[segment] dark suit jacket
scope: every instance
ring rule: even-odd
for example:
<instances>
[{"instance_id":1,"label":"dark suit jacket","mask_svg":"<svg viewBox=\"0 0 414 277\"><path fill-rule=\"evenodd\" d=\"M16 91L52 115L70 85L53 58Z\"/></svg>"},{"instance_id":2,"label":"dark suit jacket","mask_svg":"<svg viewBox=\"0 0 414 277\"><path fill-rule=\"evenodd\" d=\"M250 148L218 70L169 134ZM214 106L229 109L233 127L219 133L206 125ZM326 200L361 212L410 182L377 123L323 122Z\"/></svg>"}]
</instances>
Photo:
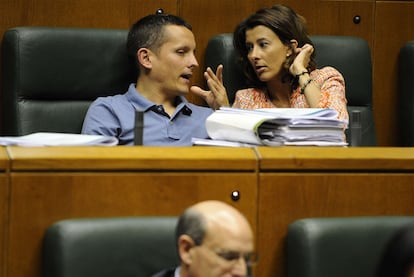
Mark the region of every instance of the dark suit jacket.
<instances>
[{"instance_id":1,"label":"dark suit jacket","mask_svg":"<svg viewBox=\"0 0 414 277\"><path fill-rule=\"evenodd\" d=\"M171 268L173 269L167 269L159 272L153 275L152 277L174 277L175 268Z\"/></svg>"}]
</instances>

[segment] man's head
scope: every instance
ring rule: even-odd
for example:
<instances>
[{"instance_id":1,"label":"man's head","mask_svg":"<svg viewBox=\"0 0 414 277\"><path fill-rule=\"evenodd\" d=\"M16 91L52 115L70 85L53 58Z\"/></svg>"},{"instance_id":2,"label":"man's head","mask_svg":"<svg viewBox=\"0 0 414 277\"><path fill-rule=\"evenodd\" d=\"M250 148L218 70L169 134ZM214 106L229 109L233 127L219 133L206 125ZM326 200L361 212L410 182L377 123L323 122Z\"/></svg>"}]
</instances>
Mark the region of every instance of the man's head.
<instances>
[{"instance_id":1,"label":"man's head","mask_svg":"<svg viewBox=\"0 0 414 277\"><path fill-rule=\"evenodd\" d=\"M247 272L247 267L254 249L253 234L251 227L246 218L237 210L228 204L218 201L205 201L196 204L188 208L181 216L177 226L177 246L181 261L181 277L203 277L246 276Z\"/></svg>"},{"instance_id":2,"label":"man's head","mask_svg":"<svg viewBox=\"0 0 414 277\"><path fill-rule=\"evenodd\" d=\"M129 55L136 57L137 52L141 48L147 48L153 51L157 51L165 41L165 37L164 30L165 26L172 25L185 27L190 31L192 31L192 26L186 21L180 17L174 15L164 14L151 14L140 19L134 24L132 26L128 34L127 43L127 50Z\"/></svg>"},{"instance_id":3,"label":"man's head","mask_svg":"<svg viewBox=\"0 0 414 277\"><path fill-rule=\"evenodd\" d=\"M129 32L128 36L127 45L128 53L134 57L138 65L138 77L140 81L145 78L151 82L151 90L158 90L163 91L163 94L180 95L187 94L189 90L190 80L193 74L193 70L199 66L195 56L195 50L196 44L191 25L183 19L175 15L161 14L155 14L146 16L135 23Z\"/></svg>"}]
</instances>

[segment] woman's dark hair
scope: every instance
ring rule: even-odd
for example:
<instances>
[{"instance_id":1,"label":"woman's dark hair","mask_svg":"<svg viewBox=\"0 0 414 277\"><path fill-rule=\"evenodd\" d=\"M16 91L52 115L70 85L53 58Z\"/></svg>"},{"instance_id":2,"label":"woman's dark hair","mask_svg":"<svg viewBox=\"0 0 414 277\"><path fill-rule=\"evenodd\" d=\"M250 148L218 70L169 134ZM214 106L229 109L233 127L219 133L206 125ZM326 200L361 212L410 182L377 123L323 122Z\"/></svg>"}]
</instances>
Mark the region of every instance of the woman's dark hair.
<instances>
[{"instance_id":1,"label":"woman's dark hair","mask_svg":"<svg viewBox=\"0 0 414 277\"><path fill-rule=\"evenodd\" d=\"M385 246L383 254L377 267L376 277L408 277L411 271L414 267L414 223L413 223L399 229L391 238Z\"/></svg>"},{"instance_id":2,"label":"woman's dark hair","mask_svg":"<svg viewBox=\"0 0 414 277\"><path fill-rule=\"evenodd\" d=\"M252 29L257 26L264 26L272 30L279 38L284 45L290 45L292 38L298 41L298 47L302 47L306 43L313 45L306 28L306 22L304 18L296 13L289 7L282 5L276 5L270 8L261 9L240 23L235 29L233 39L234 46L238 53L243 70L249 84L250 85L257 88L262 88L267 87L265 83L259 80L247 57L248 53L248 50L246 46L246 31ZM283 80L291 82L295 81L293 77L289 72L289 67L292 63L296 55L291 55L286 62L284 70ZM315 52L312 52L311 59L308 68L309 71L316 69ZM295 84L293 84L293 88L297 87L297 79Z\"/></svg>"}]
</instances>

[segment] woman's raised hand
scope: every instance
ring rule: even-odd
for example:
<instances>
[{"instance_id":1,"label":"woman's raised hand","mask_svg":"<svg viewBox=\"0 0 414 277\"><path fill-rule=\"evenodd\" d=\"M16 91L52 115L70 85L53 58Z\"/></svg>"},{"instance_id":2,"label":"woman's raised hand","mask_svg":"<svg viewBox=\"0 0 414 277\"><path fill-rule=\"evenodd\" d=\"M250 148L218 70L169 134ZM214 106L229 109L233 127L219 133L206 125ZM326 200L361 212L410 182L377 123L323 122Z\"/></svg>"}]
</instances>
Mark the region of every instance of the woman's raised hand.
<instances>
[{"instance_id":1,"label":"woman's raised hand","mask_svg":"<svg viewBox=\"0 0 414 277\"><path fill-rule=\"evenodd\" d=\"M305 70L306 70L309 64L314 48L311 44L306 44L302 47L298 47L294 49L294 52L296 56L294 60L289 69L289 70L292 75L296 75L301 73Z\"/></svg>"}]
</instances>

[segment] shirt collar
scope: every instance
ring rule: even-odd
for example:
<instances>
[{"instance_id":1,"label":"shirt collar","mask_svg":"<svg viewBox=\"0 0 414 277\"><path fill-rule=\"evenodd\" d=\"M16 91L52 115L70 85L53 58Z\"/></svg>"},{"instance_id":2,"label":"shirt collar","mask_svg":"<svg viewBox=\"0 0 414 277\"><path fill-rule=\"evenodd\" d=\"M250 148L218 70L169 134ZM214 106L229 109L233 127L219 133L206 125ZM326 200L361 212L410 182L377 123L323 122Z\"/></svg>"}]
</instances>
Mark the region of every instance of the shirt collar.
<instances>
[{"instance_id":1,"label":"shirt collar","mask_svg":"<svg viewBox=\"0 0 414 277\"><path fill-rule=\"evenodd\" d=\"M130 84L129 88L127 92L126 96L130 103L134 106L135 110L147 111L148 110L158 106L158 105L152 102L146 98L141 95L136 89L135 84ZM185 115L191 115L192 111L188 104L189 104L188 100L183 96L177 96L176 99L176 106L177 108L175 113L179 113L182 109Z\"/></svg>"},{"instance_id":2,"label":"shirt collar","mask_svg":"<svg viewBox=\"0 0 414 277\"><path fill-rule=\"evenodd\" d=\"M174 276L175 277L180 277L180 267L178 267L175 269Z\"/></svg>"}]
</instances>

